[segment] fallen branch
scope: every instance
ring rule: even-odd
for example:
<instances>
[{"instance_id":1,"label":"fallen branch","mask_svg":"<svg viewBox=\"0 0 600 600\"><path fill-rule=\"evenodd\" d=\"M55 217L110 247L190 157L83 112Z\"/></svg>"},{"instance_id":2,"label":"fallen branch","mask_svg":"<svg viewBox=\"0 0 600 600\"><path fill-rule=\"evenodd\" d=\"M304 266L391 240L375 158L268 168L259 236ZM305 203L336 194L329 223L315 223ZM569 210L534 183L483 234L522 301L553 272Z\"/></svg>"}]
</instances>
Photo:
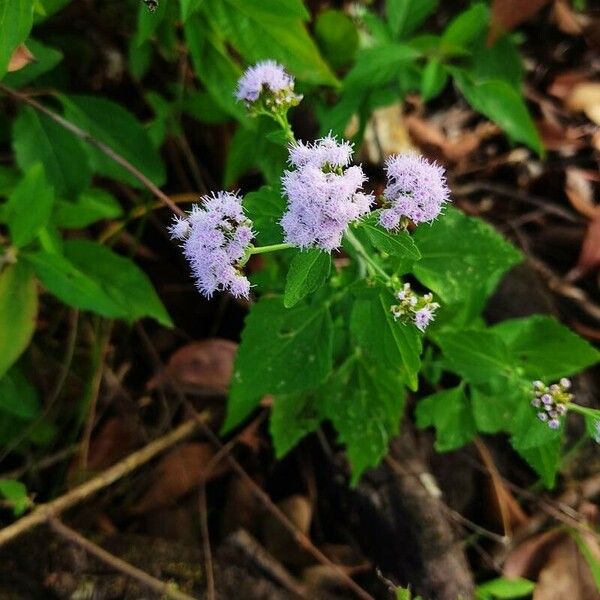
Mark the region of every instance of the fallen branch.
<instances>
[{"instance_id":1,"label":"fallen branch","mask_svg":"<svg viewBox=\"0 0 600 600\"><path fill-rule=\"evenodd\" d=\"M169 433L128 456L90 480L78 486L52 501L48 503L38 505L32 512L0 531L0 547L18 536L60 514L64 511L80 503L100 490L107 487L148 462L167 449L188 437L197 430L200 424L204 425L204 421L208 418L208 413L201 413L194 419L187 421Z\"/></svg>"},{"instance_id":2,"label":"fallen branch","mask_svg":"<svg viewBox=\"0 0 600 600\"><path fill-rule=\"evenodd\" d=\"M54 531L70 542L80 547L88 553L106 564L116 570L131 578L136 580L144 586L160 595L173 600L195 600L193 597L178 590L174 586L164 582L152 576L138 568L108 552L99 546L84 537L54 517L49 519L49 524Z\"/></svg>"},{"instance_id":3,"label":"fallen branch","mask_svg":"<svg viewBox=\"0 0 600 600\"><path fill-rule=\"evenodd\" d=\"M177 215L184 217L186 216L185 212L181 209L145 175L127 160L116 152L109 146L103 142L95 138L88 132L80 128L60 115L52 111L42 104L26 95L0 83L0 91L20 102L27 104L47 116L56 123L80 139L95 147L126 170Z\"/></svg>"}]
</instances>

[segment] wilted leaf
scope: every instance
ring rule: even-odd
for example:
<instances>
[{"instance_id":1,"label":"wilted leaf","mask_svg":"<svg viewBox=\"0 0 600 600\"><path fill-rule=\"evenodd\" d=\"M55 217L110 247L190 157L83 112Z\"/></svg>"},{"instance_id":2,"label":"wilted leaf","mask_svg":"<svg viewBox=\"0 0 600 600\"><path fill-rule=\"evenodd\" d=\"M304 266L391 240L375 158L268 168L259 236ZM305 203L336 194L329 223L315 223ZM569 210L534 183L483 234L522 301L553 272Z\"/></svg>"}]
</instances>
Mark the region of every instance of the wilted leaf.
<instances>
[{"instance_id":1,"label":"wilted leaf","mask_svg":"<svg viewBox=\"0 0 600 600\"><path fill-rule=\"evenodd\" d=\"M228 471L227 461L219 461L210 472L206 470L215 454L215 450L212 445L207 443L193 442L174 449L162 458L155 468L152 484L134 508L133 512L138 514L162 507L174 504L178 499L199 486L204 482L219 477Z\"/></svg>"}]
</instances>

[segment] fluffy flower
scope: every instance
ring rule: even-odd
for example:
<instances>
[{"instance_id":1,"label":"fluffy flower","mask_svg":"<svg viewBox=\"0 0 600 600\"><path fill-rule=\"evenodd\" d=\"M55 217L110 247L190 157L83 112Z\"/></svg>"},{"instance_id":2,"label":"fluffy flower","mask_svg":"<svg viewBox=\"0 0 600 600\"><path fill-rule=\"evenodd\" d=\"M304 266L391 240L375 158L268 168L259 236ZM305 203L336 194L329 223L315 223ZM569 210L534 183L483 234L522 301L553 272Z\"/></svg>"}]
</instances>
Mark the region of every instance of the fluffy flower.
<instances>
[{"instance_id":1,"label":"fluffy flower","mask_svg":"<svg viewBox=\"0 0 600 600\"><path fill-rule=\"evenodd\" d=\"M405 283L402 289L396 292L395 296L399 303L392 305L390 309L395 320L400 320L406 323L413 323L419 330L423 332L435 318L435 311L439 308L439 304L433 301L433 295L430 293L420 296L411 289L410 283Z\"/></svg>"},{"instance_id":2,"label":"fluffy flower","mask_svg":"<svg viewBox=\"0 0 600 600\"><path fill-rule=\"evenodd\" d=\"M533 398L530 403L537 411L537 417L552 429L557 429L560 427L561 419L567 413L568 407L568 403L573 399L573 395L569 391L571 387L570 379L562 378L558 383L547 386L541 381L534 381L532 385L532 390Z\"/></svg>"},{"instance_id":3,"label":"fluffy flower","mask_svg":"<svg viewBox=\"0 0 600 600\"><path fill-rule=\"evenodd\" d=\"M385 166L388 179L387 186L384 191L384 206L380 214L380 223L385 229L392 230L398 228L402 222L402 218L408 218L417 224L434 220L440 213L444 205L449 199L449 190L447 186L443 168L435 163L431 163L424 158L415 154L403 154L389 157Z\"/></svg>"},{"instance_id":4,"label":"fluffy flower","mask_svg":"<svg viewBox=\"0 0 600 600\"><path fill-rule=\"evenodd\" d=\"M199 291L208 298L215 292L221 290L228 291L237 297L248 297L250 289L250 282L241 272L238 265L244 257L253 236L252 223L244 215L240 197L236 194L221 191L211 196L202 197L202 205L194 205L187 218L176 217L169 230L172 238L180 240L184 254L191 266Z\"/></svg>"},{"instance_id":5,"label":"fluffy flower","mask_svg":"<svg viewBox=\"0 0 600 600\"><path fill-rule=\"evenodd\" d=\"M373 196L359 191L366 179L364 172L360 166L352 166L344 168L351 160L352 146L347 142L338 143L334 137L328 136L311 144L295 143L290 150L290 163L297 168L285 172L282 178L283 188L288 199L288 207L280 222L285 233L285 241L301 248L312 247L320 248L326 251L332 251L341 245L343 234L350 223L367 213L374 200Z\"/></svg>"},{"instance_id":6,"label":"fluffy flower","mask_svg":"<svg viewBox=\"0 0 600 600\"><path fill-rule=\"evenodd\" d=\"M294 93L294 78L286 72L283 66L272 60L266 60L248 68L239 80L235 96L240 101L245 101L248 105L252 105L262 98L266 106L271 109L284 108L295 105L300 101L301 97Z\"/></svg>"}]
</instances>

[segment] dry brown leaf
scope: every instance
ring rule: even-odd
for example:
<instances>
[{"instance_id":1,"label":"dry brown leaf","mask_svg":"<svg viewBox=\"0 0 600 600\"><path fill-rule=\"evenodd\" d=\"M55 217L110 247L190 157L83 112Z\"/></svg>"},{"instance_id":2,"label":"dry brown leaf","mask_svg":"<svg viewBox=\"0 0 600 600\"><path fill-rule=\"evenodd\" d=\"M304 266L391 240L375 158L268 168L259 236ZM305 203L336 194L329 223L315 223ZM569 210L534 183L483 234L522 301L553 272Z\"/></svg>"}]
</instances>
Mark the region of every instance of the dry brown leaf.
<instances>
[{"instance_id":1,"label":"dry brown leaf","mask_svg":"<svg viewBox=\"0 0 600 600\"><path fill-rule=\"evenodd\" d=\"M20 44L13 53L9 61L7 68L8 72L12 72L17 71L23 68L35 60L34 56L31 52L24 44Z\"/></svg>"},{"instance_id":2,"label":"dry brown leaf","mask_svg":"<svg viewBox=\"0 0 600 600\"><path fill-rule=\"evenodd\" d=\"M585 273L600 266L600 212L596 217L590 222L583 240L579 257L577 264L577 268L581 273Z\"/></svg>"},{"instance_id":3,"label":"dry brown leaf","mask_svg":"<svg viewBox=\"0 0 600 600\"><path fill-rule=\"evenodd\" d=\"M539 572L546 562L551 551L565 536L564 532L557 530L552 530L530 537L511 551L507 556L504 562L503 569L503 575L508 578L524 577L530 579L536 579Z\"/></svg>"},{"instance_id":4,"label":"dry brown leaf","mask_svg":"<svg viewBox=\"0 0 600 600\"><path fill-rule=\"evenodd\" d=\"M555 0L553 7L552 16L555 23L560 30L568 35L579 35L583 32L584 24L579 17L582 15L575 14L567 0Z\"/></svg>"},{"instance_id":5,"label":"dry brown leaf","mask_svg":"<svg viewBox=\"0 0 600 600\"><path fill-rule=\"evenodd\" d=\"M373 113L365 129L363 147L369 161L376 164L380 163L390 155L405 152L413 148L405 125L402 104L398 104L376 109Z\"/></svg>"},{"instance_id":6,"label":"dry brown leaf","mask_svg":"<svg viewBox=\"0 0 600 600\"><path fill-rule=\"evenodd\" d=\"M503 33L511 30L522 23L526 21L545 5L550 0L494 0L492 6L490 28L488 36L488 43L492 45L499 36Z\"/></svg>"},{"instance_id":7,"label":"dry brown leaf","mask_svg":"<svg viewBox=\"0 0 600 600\"><path fill-rule=\"evenodd\" d=\"M139 432L135 422L131 419L120 417L115 417L106 421L102 426L96 435L94 435L90 443L87 468L92 471L98 471L103 470L110 466L126 455L137 446L139 439Z\"/></svg>"},{"instance_id":8,"label":"dry brown leaf","mask_svg":"<svg viewBox=\"0 0 600 600\"><path fill-rule=\"evenodd\" d=\"M600 208L594 202L594 190L589 176L586 171L572 167L568 167L566 171L565 192L572 206L581 214L591 219L595 219L600 213Z\"/></svg>"},{"instance_id":9,"label":"dry brown leaf","mask_svg":"<svg viewBox=\"0 0 600 600\"><path fill-rule=\"evenodd\" d=\"M565 71L557 75L547 89L548 94L562 100L566 99L569 95L574 87L588 80L588 74L578 71Z\"/></svg>"},{"instance_id":10,"label":"dry brown leaf","mask_svg":"<svg viewBox=\"0 0 600 600\"><path fill-rule=\"evenodd\" d=\"M148 389L154 389L161 381L170 380L189 392L200 391L206 391L223 394L227 392L232 374L237 345L233 342L225 339L213 338L190 343L176 351L170 358L164 373L154 377L148 384Z\"/></svg>"},{"instance_id":11,"label":"dry brown leaf","mask_svg":"<svg viewBox=\"0 0 600 600\"><path fill-rule=\"evenodd\" d=\"M181 497L199 486L204 482L212 480L225 474L229 468L226 461L220 460L210 471L206 470L215 453L213 446L207 443L193 442L174 449L162 458L155 468L152 483L149 488L131 512L138 514L162 507L172 505Z\"/></svg>"},{"instance_id":12,"label":"dry brown leaf","mask_svg":"<svg viewBox=\"0 0 600 600\"><path fill-rule=\"evenodd\" d=\"M536 127L539 133L545 148L551 151L574 153L578 150L587 146L585 138L586 133L582 128L570 126L565 126L547 119L540 119L536 121Z\"/></svg>"},{"instance_id":13,"label":"dry brown leaf","mask_svg":"<svg viewBox=\"0 0 600 600\"><path fill-rule=\"evenodd\" d=\"M586 81L575 86L566 97L565 101L566 107L575 112L584 112L589 119L597 125L600 125L600 83Z\"/></svg>"},{"instance_id":14,"label":"dry brown leaf","mask_svg":"<svg viewBox=\"0 0 600 600\"><path fill-rule=\"evenodd\" d=\"M547 562L540 572L537 584L533 594L533 600L598 600L600 596L595 587L592 574L584 558L581 554L574 540L570 537L565 535L559 544L552 549Z\"/></svg>"}]
</instances>

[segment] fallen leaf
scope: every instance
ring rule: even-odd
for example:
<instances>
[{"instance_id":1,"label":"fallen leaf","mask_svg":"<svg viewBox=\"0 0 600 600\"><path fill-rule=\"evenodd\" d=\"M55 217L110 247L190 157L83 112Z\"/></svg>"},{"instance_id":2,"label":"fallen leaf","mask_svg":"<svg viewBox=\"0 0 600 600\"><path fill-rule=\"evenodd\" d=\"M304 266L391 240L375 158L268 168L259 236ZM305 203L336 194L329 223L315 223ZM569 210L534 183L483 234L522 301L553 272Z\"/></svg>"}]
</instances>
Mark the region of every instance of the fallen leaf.
<instances>
[{"instance_id":1,"label":"fallen leaf","mask_svg":"<svg viewBox=\"0 0 600 600\"><path fill-rule=\"evenodd\" d=\"M596 217L590 222L586 231L582 244L581 249L576 268L580 271L579 276L599 267L600 265L600 212ZM571 282L574 279L570 278Z\"/></svg>"},{"instance_id":2,"label":"fallen leaf","mask_svg":"<svg viewBox=\"0 0 600 600\"><path fill-rule=\"evenodd\" d=\"M190 343L177 350L170 358L164 372L152 378L148 384L148 389L153 389L160 383L166 380L174 383L190 394L199 391L223 394L227 393L233 370L233 365L238 345L228 339L212 338Z\"/></svg>"},{"instance_id":3,"label":"fallen leaf","mask_svg":"<svg viewBox=\"0 0 600 600\"><path fill-rule=\"evenodd\" d=\"M591 219L597 218L600 214L600 207L595 204L594 199L594 191L590 176L584 170L572 167L566 168L565 192L572 206L581 214Z\"/></svg>"},{"instance_id":4,"label":"fallen leaf","mask_svg":"<svg viewBox=\"0 0 600 600\"><path fill-rule=\"evenodd\" d=\"M536 579L540 571L548 559L549 555L552 550L566 535L560 530L555 529L531 537L526 540L509 552L504 562L502 574L508 578L512 578L523 577L529 579Z\"/></svg>"},{"instance_id":5,"label":"fallen leaf","mask_svg":"<svg viewBox=\"0 0 600 600\"><path fill-rule=\"evenodd\" d=\"M555 0L552 11L552 17L558 28L564 33L568 35L580 35L583 31L585 23L581 17L586 18L582 15L579 15L574 12L567 0Z\"/></svg>"},{"instance_id":6,"label":"fallen leaf","mask_svg":"<svg viewBox=\"0 0 600 600\"><path fill-rule=\"evenodd\" d=\"M491 45L504 33L510 31L522 23L526 21L542 8L550 0L493 0L491 11L490 27L488 35L488 44Z\"/></svg>"},{"instance_id":7,"label":"fallen leaf","mask_svg":"<svg viewBox=\"0 0 600 600\"><path fill-rule=\"evenodd\" d=\"M600 83L587 81L578 84L570 91L565 100L565 105L571 110L575 112L584 112L588 118L597 125L600 125Z\"/></svg>"},{"instance_id":8,"label":"fallen leaf","mask_svg":"<svg viewBox=\"0 0 600 600\"><path fill-rule=\"evenodd\" d=\"M570 126L565 126L547 119L540 119L536 121L536 127L542 140L544 146L547 150L560 152L564 155L566 153L572 154L588 145L585 139L586 133L583 128Z\"/></svg>"},{"instance_id":9,"label":"fallen leaf","mask_svg":"<svg viewBox=\"0 0 600 600\"><path fill-rule=\"evenodd\" d=\"M383 162L389 155L401 153L411 150L412 146L404 120L402 105L398 103L393 105L375 109L365 129L363 147L366 152L369 161L376 164Z\"/></svg>"},{"instance_id":10,"label":"fallen leaf","mask_svg":"<svg viewBox=\"0 0 600 600\"><path fill-rule=\"evenodd\" d=\"M161 459L154 469L151 485L133 509L133 514L140 514L158 508L175 504L178 499L207 481L220 477L229 470L228 463L222 459L211 470L207 471L209 464L215 453L213 446L207 443L193 442L181 446L172 450Z\"/></svg>"},{"instance_id":11,"label":"fallen leaf","mask_svg":"<svg viewBox=\"0 0 600 600\"><path fill-rule=\"evenodd\" d=\"M119 417L115 417L106 421L100 429L97 434L92 437L89 450L87 469L93 471L98 471L103 470L110 466L125 456L136 447L139 440L139 431L133 419Z\"/></svg>"},{"instance_id":12,"label":"fallen leaf","mask_svg":"<svg viewBox=\"0 0 600 600\"><path fill-rule=\"evenodd\" d=\"M23 68L35 60L34 56L24 44L20 44L13 53L9 61L7 68L8 72L12 72L17 71Z\"/></svg>"},{"instance_id":13,"label":"fallen leaf","mask_svg":"<svg viewBox=\"0 0 600 600\"><path fill-rule=\"evenodd\" d=\"M588 74L578 71L565 71L557 75L547 89L548 94L562 100L567 98L575 86L588 80Z\"/></svg>"}]
</instances>

